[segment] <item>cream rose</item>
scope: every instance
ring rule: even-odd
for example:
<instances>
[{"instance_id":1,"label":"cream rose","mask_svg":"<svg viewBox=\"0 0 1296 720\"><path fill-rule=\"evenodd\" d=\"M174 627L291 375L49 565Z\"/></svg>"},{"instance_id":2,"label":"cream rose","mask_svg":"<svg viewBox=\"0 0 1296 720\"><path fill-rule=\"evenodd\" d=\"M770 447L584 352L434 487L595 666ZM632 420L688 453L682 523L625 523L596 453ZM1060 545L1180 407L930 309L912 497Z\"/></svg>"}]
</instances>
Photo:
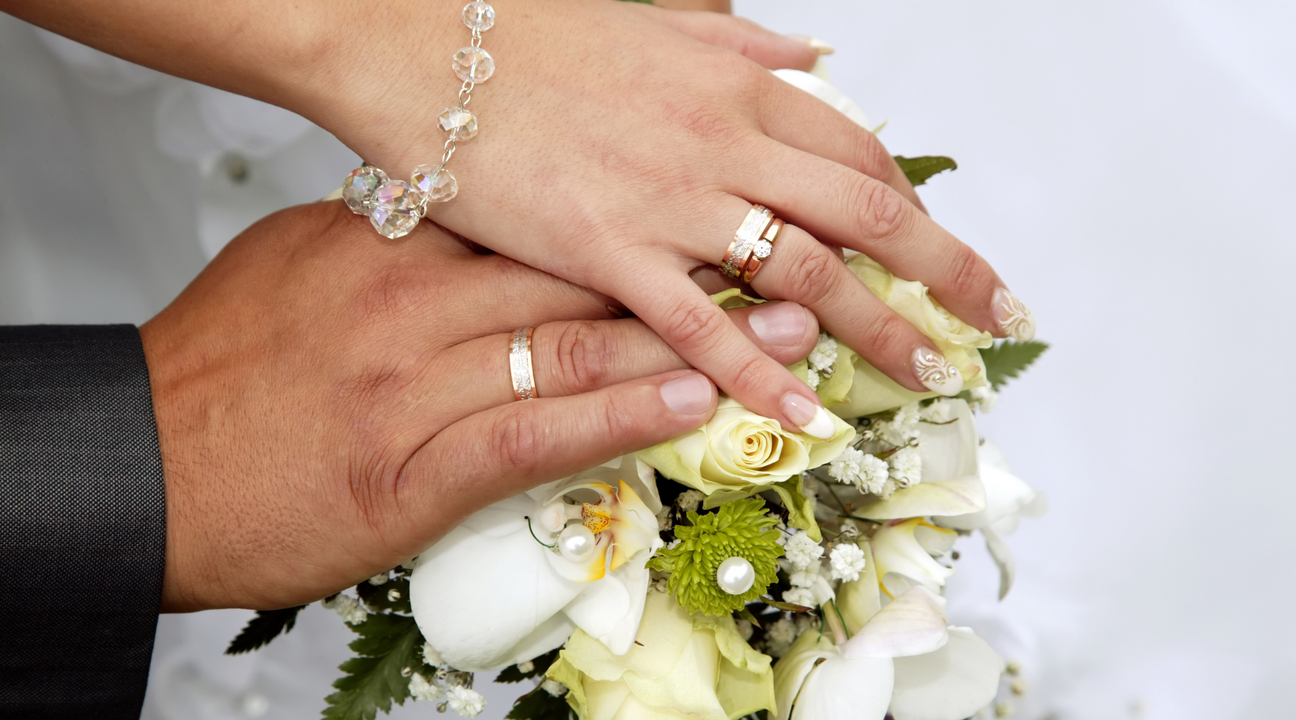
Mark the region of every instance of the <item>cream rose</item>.
<instances>
[{"instance_id":1,"label":"cream rose","mask_svg":"<svg viewBox=\"0 0 1296 720\"><path fill-rule=\"evenodd\" d=\"M726 499L756 492L768 486L774 485L829 462L838 456L855 436L854 428L838 418L833 417L836 433L828 440L785 431L777 421L753 413L731 398L722 398L712 419L701 428L676 439L639 452L638 457L671 479L710 495L723 491Z\"/></svg>"},{"instance_id":2,"label":"cream rose","mask_svg":"<svg viewBox=\"0 0 1296 720\"><path fill-rule=\"evenodd\" d=\"M978 350L992 346L993 340L991 334L977 330L951 314L929 295L927 288L920 283L899 279L867 256L855 255L847 265L873 293L930 339L945 358L963 373L966 389L983 386L985 382L985 369ZM894 408L918 400L937 396L932 392L918 393L904 388L856 355L852 383L845 403L831 408L834 413L846 418L859 417Z\"/></svg>"},{"instance_id":3,"label":"cream rose","mask_svg":"<svg viewBox=\"0 0 1296 720\"><path fill-rule=\"evenodd\" d=\"M577 630L546 676L569 687L568 701L581 717L608 720L729 720L764 710L775 711L772 659L752 649L742 638L732 617L689 616L670 595L650 590L636 644L626 655L614 655L602 644Z\"/></svg>"}]
</instances>

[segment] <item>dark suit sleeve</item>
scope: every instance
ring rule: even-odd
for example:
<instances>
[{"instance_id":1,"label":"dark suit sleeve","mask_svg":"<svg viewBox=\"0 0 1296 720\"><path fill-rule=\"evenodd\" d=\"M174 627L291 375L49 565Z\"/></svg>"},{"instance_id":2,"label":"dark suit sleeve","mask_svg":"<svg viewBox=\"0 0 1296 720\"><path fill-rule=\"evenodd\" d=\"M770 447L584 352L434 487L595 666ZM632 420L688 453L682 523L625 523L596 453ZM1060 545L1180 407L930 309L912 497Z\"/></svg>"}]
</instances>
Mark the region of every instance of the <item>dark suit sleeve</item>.
<instances>
[{"instance_id":1,"label":"dark suit sleeve","mask_svg":"<svg viewBox=\"0 0 1296 720\"><path fill-rule=\"evenodd\" d=\"M129 326L0 326L0 609L0 718L138 718L144 696L159 607L165 561L165 508L163 476L147 368L137 328Z\"/></svg>"}]
</instances>

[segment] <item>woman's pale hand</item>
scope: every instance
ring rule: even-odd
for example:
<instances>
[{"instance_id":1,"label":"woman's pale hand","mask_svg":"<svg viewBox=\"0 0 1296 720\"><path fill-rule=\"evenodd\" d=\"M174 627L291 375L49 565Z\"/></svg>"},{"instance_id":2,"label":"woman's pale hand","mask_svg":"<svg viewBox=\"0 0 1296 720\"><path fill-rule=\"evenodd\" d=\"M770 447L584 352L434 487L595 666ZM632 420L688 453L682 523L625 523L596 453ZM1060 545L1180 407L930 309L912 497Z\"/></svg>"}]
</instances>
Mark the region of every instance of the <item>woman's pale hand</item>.
<instances>
[{"instance_id":1,"label":"woman's pale hand","mask_svg":"<svg viewBox=\"0 0 1296 720\"><path fill-rule=\"evenodd\" d=\"M823 326L904 387L923 392L917 359L932 343L877 299L842 264L834 245L865 252L902 277L923 281L946 308L980 329L1000 330L994 307L1003 284L985 261L922 212L912 186L874 135L807 94L779 80L751 59L722 46L756 49L757 43L723 43L722 36L755 37L751 24L714 13L684 13L607 0L494 0L498 19L483 43L496 59L495 75L475 90L471 107L479 119L479 136L460 145L452 166L461 190L453 201L430 209L433 220L492 249L620 300L729 395L761 414L813 432L824 413L814 393L745 337L689 278L690 270L719 264L752 202L766 205L789 223L753 287L765 297L797 301L813 310ZM449 71L449 56L469 35L462 25L434 34L425 29L458 7L435 1L408 11L428 22L368 23L374 33L330 54L329 92L306 113L397 178L440 157L444 136L434 122L455 97L459 83ZM681 31L682 27L709 38L706 44Z\"/></svg>"}]
</instances>

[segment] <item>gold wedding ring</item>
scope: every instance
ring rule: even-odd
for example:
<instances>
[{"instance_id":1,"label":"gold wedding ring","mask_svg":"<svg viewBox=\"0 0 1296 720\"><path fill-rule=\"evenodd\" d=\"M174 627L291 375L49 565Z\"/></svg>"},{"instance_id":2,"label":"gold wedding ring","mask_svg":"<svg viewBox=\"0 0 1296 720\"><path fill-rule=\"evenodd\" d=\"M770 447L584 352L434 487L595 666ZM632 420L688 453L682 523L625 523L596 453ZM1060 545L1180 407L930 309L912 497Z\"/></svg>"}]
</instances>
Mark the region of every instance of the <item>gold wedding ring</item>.
<instances>
[{"instance_id":1,"label":"gold wedding ring","mask_svg":"<svg viewBox=\"0 0 1296 720\"><path fill-rule=\"evenodd\" d=\"M784 225L784 221L776 218L769 225L762 234L761 239L754 244L751 256L744 267L741 280L746 284L750 284L765 262L772 253L773 247L778 238L779 233Z\"/></svg>"},{"instance_id":2,"label":"gold wedding ring","mask_svg":"<svg viewBox=\"0 0 1296 720\"><path fill-rule=\"evenodd\" d=\"M511 378L516 400L527 400L539 398L535 383L532 356L532 344L534 332L534 327L524 327L514 331L510 344L509 363Z\"/></svg>"},{"instance_id":3,"label":"gold wedding ring","mask_svg":"<svg viewBox=\"0 0 1296 720\"><path fill-rule=\"evenodd\" d=\"M741 278L745 267L749 261L757 244L774 219L772 211L758 204L753 206L740 226L723 259L719 269L727 276L736 279Z\"/></svg>"}]
</instances>

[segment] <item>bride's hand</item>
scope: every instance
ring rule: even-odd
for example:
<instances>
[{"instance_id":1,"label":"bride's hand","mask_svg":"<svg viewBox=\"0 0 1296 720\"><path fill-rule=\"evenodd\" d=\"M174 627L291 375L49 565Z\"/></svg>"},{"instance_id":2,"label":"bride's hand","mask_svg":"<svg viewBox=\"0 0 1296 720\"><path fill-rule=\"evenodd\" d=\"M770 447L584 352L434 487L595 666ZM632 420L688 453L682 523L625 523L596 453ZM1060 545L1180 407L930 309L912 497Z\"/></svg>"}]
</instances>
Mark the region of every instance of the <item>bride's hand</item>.
<instances>
[{"instance_id":1,"label":"bride's hand","mask_svg":"<svg viewBox=\"0 0 1296 720\"><path fill-rule=\"evenodd\" d=\"M869 292L843 265L833 245L865 252L903 278L923 281L946 308L978 328L999 331L1003 284L984 260L920 211L912 186L874 135L744 56L680 33L683 24L731 22L735 33L751 31L737 20L714 14L683 14L639 4L593 0L494 0L498 20L482 42L497 62L494 76L474 90L471 109L479 119L479 135L462 144L449 167L458 178L459 195L449 203L431 205L429 217L487 247L619 299L720 387L752 410L812 431L822 410L814 393L747 339L688 277L699 266L718 265L752 203L766 204L789 223L753 287L764 297L793 300L812 309L826 329L903 386L924 392L913 358L933 343ZM435 126L437 115L455 99L460 82L449 72L450 54L468 42L468 29L444 22L460 5L437 1L375 26L373 35L329 54L328 92L307 114L395 178L440 158L445 134ZM427 32L434 21L448 31Z\"/></svg>"}]
</instances>

